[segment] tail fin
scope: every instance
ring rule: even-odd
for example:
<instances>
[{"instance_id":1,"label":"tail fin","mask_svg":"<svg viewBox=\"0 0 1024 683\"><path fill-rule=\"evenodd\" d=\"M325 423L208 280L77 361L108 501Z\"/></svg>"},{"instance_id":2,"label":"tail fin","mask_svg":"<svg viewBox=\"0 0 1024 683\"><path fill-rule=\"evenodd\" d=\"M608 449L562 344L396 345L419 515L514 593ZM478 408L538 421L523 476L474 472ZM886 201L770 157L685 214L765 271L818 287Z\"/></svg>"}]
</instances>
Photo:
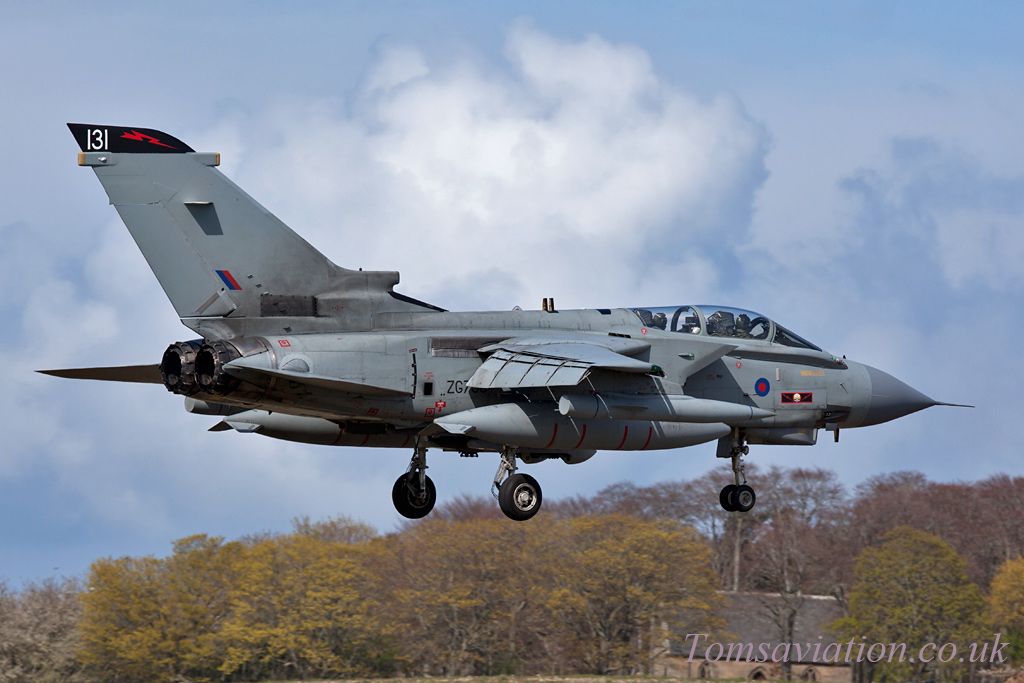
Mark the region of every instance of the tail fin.
<instances>
[{"instance_id":1,"label":"tail fin","mask_svg":"<svg viewBox=\"0 0 1024 683\"><path fill-rule=\"evenodd\" d=\"M68 123L80 147L78 165L91 166L183 322L197 330L199 319L298 316L318 316L318 296L348 291L363 302L374 297L398 302L391 290L398 281L398 273L354 271L338 267L216 169L221 155L214 153L198 153L175 137L153 129ZM335 314L346 306L334 305Z\"/></svg>"}]
</instances>

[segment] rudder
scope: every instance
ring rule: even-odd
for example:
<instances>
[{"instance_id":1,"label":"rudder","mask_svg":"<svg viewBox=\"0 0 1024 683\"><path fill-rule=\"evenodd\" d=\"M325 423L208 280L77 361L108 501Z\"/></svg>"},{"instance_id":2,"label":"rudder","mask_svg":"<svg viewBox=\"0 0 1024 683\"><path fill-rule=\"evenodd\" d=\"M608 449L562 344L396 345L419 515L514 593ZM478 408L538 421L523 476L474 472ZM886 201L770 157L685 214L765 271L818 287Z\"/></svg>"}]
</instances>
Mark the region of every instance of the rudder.
<instances>
[{"instance_id":1,"label":"rudder","mask_svg":"<svg viewBox=\"0 0 1024 683\"><path fill-rule=\"evenodd\" d=\"M80 147L79 165L91 166L181 319L187 323L189 318L232 317L260 317L266 315L316 315L316 296L334 290L357 273L337 266L216 169L220 154L198 153L181 141L161 131L143 128L68 123Z\"/></svg>"}]
</instances>

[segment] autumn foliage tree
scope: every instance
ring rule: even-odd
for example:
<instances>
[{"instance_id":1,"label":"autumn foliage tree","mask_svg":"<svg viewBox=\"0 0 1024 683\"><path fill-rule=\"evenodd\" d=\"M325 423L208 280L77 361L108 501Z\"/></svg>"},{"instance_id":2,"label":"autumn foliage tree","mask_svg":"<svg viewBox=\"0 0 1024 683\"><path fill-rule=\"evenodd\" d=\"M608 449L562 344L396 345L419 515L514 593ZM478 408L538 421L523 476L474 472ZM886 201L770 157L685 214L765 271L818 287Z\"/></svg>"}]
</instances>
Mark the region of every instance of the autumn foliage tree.
<instances>
[{"instance_id":1,"label":"autumn foliage tree","mask_svg":"<svg viewBox=\"0 0 1024 683\"><path fill-rule=\"evenodd\" d=\"M758 485L759 504L750 514L726 513L718 507L717 490L728 477L719 470L690 481L613 485L590 497L548 502L531 524L514 524L502 517L491 500L464 496L387 535L346 518L296 520L292 534L259 534L233 541L198 534L176 542L169 556L108 558L95 561L84 584L52 582L12 591L0 585L0 681L222 681L416 675L651 674L670 640L692 632L716 632L719 591L748 591L761 620L775 625L765 640L788 640L803 617L809 594L830 594L850 613L840 625L850 637L913 643L931 639L991 638L992 630L977 632L982 616L1021 646L1024 629L1024 478L999 476L972 483L934 483L918 473L892 473L869 479L848 493L827 469L751 469L747 473ZM958 667L924 668L861 671L888 677L954 676Z\"/></svg>"},{"instance_id":2,"label":"autumn foliage tree","mask_svg":"<svg viewBox=\"0 0 1024 683\"><path fill-rule=\"evenodd\" d=\"M446 675L559 672L630 673L651 672L653 657L670 637L681 638L687 629L707 629L714 621L716 577L710 567L708 545L695 531L677 522L612 515L562 519L551 515L538 524L518 525L495 519L446 519L442 515L386 537L372 537L363 526L341 520L319 525L300 520L294 533L226 543L221 539L197 535L178 542L169 558L124 558L94 562L83 598L81 661L96 675L110 681L199 681L345 677L410 673Z\"/></svg>"},{"instance_id":3,"label":"autumn foliage tree","mask_svg":"<svg viewBox=\"0 0 1024 683\"><path fill-rule=\"evenodd\" d=\"M326 540L297 532L291 535L263 540L242 549L234 561L234 579L227 593L227 615L215 636L220 654L213 666L225 676L287 678L293 676L366 675L374 671L383 651L372 599L368 597L370 580L358 546Z\"/></svg>"},{"instance_id":4,"label":"autumn foliage tree","mask_svg":"<svg viewBox=\"0 0 1024 683\"><path fill-rule=\"evenodd\" d=\"M562 538L555 547L564 557L560 570L553 575L546 601L552 617L559 619L573 648L570 653L577 661L576 671L600 674L653 674L655 656L664 653L663 644L671 637L680 642L689 630L709 631L718 602L707 544L690 528L669 521L653 522L620 515L574 519L555 530Z\"/></svg>"},{"instance_id":5,"label":"autumn foliage tree","mask_svg":"<svg viewBox=\"0 0 1024 683\"><path fill-rule=\"evenodd\" d=\"M989 618L994 627L1005 633L1012 648L1011 656L1017 661L1024 658L1024 557L1006 561L999 569L992 582L988 602Z\"/></svg>"},{"instance_id":6,"label":"autumn foliage tree","mask_svg":"<svg viewBox=\"0 0 1024 683\"><path fill-rule=\"evenodd\" d=\"M92 565L83 598L83 617L79 628L82 642L81 661L94 671L102 671L114 681L191 679L196 681L211 680L224 654L224 643L219 634L229 613L231 589L236 579L236 559L243 546L239 543L224 543L221 538L198 535L175 542L172 556L162 560L150 557L99 560Z\"/></svg>"}]
</instances>

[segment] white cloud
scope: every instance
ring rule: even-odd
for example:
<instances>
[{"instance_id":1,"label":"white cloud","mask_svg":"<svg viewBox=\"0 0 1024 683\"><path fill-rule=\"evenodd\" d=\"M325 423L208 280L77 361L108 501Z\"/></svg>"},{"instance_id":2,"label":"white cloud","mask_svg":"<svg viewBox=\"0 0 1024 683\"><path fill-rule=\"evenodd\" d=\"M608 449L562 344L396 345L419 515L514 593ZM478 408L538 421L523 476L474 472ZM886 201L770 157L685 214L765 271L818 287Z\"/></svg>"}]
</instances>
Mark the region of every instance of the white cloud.
<instances>
[{"instance_id":1,"label":"white cloud","mask_svg":"<svg viewBox=\"0 0 1024 683\"><path fill-rule=\"evenodd\" d=\"M562 41L521 23L509 32L504 69L485 68L469 60L432 68L412 47L387 49L351 110L326 102L283 109L247 126L246 161L238 180L342 265L402 270L405 292L453 306L487 305L450 282L466 274L492 273L505 291L492 307L535 306L542 296L557 295L564 305L595 306L624 301L623 291L644 298L664 298L665 273L672 273L676 289L702 286L686 267L701 260L700 248L720 239L719 230L742 233L763 169L766 134L731 96L702 101L658 78L644 51L591 36L581 41Z\"/></svg>"},{"instance_id":2,"label":"white cloud","mask_svg":"<svg viewBox=\"0 0 1024 683\"><path fill-rule=\"evenodd\" d=\"M888 160L876 167L862 169L846 177L840 185L852 201L853 210L845 226L848 239L836 248L847 253L876 251L887 261L900 257L903 267L918 274L921 279L934 283L936 271L947 288L963 292L974 286L1001 293L1019 290L1024 284L1024 233L1018 228L1024 216L1024 176L994 174L964 152L946 147L932 138L895 138Z\"/></svg>"},{"instance_id":3,"label":"white cloud","mask_svg":"<svg viewBox=\"0 0 1024 683\"><path fill-rule=\"evenodd\" d=\"M376 63L371 69L366 79L365 88L368 92L393 89L417 78L425 76L429 73L429 69L424 58L419 51L410 46L400 45L386 46L382 51Z\"/></svg>"}]
</instances>

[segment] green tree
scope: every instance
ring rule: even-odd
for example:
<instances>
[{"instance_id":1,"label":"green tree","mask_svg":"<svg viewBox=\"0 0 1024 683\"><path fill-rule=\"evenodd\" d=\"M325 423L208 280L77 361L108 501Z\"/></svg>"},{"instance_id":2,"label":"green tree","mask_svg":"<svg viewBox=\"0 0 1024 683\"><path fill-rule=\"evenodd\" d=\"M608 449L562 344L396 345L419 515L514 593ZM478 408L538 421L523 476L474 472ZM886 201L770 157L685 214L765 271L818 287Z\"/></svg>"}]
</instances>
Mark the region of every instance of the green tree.
<instances>
[{"instance_id":1,"label":"green tree","mask_svg":"<svg viewBox=\"0 0 1024 683\"><path fill-rule=\"evenodd\" d=\"M907 643L907 660L863 665L868 681L877 675L886 680L923 680L929 673L939 680L954 680L969 665L955 660L947 664L918 661L917 650L927 643L957 643L961 655L968 652L968 644L985 636L982 620L984 603L979 588L968 578L966 563L946 542L934 535L908 527L897 527L884 535L879 546L866 548L857 558L849 601L849 615L833 625L842 636L869 643Z\"/></svg>"}]
</instances>

